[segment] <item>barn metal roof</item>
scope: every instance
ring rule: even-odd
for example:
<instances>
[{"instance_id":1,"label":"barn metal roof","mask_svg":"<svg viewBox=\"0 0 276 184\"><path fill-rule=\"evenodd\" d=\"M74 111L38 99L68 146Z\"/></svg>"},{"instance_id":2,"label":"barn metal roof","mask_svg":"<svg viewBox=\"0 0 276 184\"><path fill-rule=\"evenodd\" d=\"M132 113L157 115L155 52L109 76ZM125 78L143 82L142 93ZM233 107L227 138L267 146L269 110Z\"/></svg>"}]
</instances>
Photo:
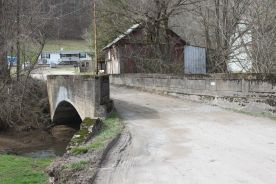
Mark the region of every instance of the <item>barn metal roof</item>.
<instances>
[{"instance_id":1,"label":"barn metal roof","mask_svg":"<svg viewBox=\"0 0 276 184\"><path fill-rule=\"evenodd\" d=\"M129 29L125 32L119 36L114 40L102 49L104 50L111 47L113 45L120 41L120 40L124 38L128 35L130 34L140 26L142 24L136 24L134 25Z\"/></svg>"}]
</instances>

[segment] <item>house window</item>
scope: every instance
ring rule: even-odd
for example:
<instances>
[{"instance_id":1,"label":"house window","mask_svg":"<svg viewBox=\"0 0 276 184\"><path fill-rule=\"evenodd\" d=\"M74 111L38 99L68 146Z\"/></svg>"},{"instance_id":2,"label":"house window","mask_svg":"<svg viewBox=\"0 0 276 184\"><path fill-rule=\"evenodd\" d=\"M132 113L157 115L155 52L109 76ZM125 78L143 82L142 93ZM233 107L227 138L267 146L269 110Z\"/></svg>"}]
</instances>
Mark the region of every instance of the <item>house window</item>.
<instances>
[{"instance_id":1,"label":"house window","mask_svg":"<svg viewBox=\"0 0 276 184\"><path fill-rule=\"evenodd\" d=\"M86 53L80 53L79 56L79 58L86 58Z\"/></svg>"},{"instance_id":2,"label":"house window","mask_svg":"<svg viewBox=\"0 0 276 184\"><path fill-rule=\"evenodd\" d=\"M41 57L43 58L41 59L50 59L50 54L48 53L42 53Z\"/></svg>"},{"instance_id":3,"label":"house window","mask_svg":"<svg viewBox=\"0 0 276 184\"><path fill-rule=\"evenodd\" d=\"M67 57L72 57L79 58L79 54L72 54Z\"/></svg>"},{"instance_id":4,"label":"house window","mask_svg":"<svg viewBox=\"0 0 276 184\"><path fill-rule=\"evenodd\" d=\"M79 54L60 54L60 57L63 58L70 58L74 57L79 58Z\"/></svg>"}]
</instances>

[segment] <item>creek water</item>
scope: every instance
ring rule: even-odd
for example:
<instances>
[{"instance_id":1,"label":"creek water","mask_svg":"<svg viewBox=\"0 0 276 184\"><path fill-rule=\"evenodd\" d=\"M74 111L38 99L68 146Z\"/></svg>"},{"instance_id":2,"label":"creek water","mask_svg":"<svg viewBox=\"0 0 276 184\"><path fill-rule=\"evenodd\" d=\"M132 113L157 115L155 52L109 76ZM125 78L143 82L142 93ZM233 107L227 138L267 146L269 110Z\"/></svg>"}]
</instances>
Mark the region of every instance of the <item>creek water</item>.
<instances>
[{"instance_id":1,"label":"creek water","mask_svg":"<svg viewBox=\"0 0 276 184\"><path fill-rule=\"evenodd\" d=\"M11 131L5 132L0 132L0 153L20 155L24 156L37 157L47 157L62 156L66 152L66 148L70 141L73 136L77 130L68 126L63 125L55 127L49 131L39 130L34 130L26 132Z\"/></svg>"}]
</instances>

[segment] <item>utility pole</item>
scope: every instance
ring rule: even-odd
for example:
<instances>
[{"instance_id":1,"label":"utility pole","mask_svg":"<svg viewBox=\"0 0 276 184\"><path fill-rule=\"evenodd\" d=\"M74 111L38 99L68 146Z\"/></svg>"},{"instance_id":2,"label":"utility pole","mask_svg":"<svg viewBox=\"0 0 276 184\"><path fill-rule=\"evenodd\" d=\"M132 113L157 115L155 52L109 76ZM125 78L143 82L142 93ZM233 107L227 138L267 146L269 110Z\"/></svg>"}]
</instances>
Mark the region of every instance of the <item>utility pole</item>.
<instances>
[{"instance_id":1,"label":"utility pole","mask_svg":"<svg viewBox=\"0 0 276 184\"><path fill-rule=\"evenodd\" d=\"M94 39L95 49L94 47L95 51L95 68L97 76L98 74L98 60L97 45L97 29L96 14L96 0L94 0L93 3L93 15L94 19L93 17L94 22L93 20L94 34Z\"/></svg>"}]
</instances>

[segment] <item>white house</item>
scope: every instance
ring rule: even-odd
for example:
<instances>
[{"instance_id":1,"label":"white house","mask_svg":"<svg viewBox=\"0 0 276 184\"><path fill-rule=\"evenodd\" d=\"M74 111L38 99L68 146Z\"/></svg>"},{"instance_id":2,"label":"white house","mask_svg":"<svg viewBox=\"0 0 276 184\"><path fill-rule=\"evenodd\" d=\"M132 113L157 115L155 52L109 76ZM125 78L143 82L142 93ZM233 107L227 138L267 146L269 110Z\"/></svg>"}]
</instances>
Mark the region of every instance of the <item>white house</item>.
<instances>
[{"instance_id":1,"label":"white house","mask_svg":"<svg viewBox=\"0 0 276 184\"><path fill-rule=\"evenodd\" d=\"M52 51L42 52L40 56L39 57L38 64L43 65L47 65L56 64L56 65L60 64L69 65L81 62L82 61L88 61L92 59L90 55L87 52L83 51L66 51L60 50L62 51Z\"/></svg>"},{"instance_id":2,"label":"white house","mask_svg":"<svg viewBox=\"0 0 276 184\"><path fill-rule=\"evenodd\" d=\"M250 51L251 44L253 40L251 32L247 30L246 24L242 24L242 23L238 25L237 32L233 35L231 39L235 41L233 42L232 47L232 52L230 56L230 61L228 65L230 71L235 72L246 72L250 70L252 66L252 62L250 57L248 51Z\"/></svg>"}]
</instances>

